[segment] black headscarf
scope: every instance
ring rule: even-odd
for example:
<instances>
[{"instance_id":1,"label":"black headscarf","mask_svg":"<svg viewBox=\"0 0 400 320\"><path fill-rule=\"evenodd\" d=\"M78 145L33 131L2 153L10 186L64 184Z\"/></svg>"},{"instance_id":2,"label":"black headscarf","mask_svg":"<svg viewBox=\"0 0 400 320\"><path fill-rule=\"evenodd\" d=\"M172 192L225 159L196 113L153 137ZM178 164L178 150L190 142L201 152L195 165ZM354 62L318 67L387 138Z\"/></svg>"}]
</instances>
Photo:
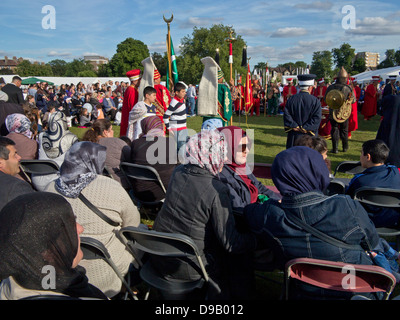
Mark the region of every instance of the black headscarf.
<instances>
[{"instance_id":1,"label":"black headscarf","mask_svg":"<svg viewBox=\"0 0 400 320\"><path fill-rule=\"evenodd\" d=\"M304 146L295 146L281 152L275 157L271 170L272 180L277 188L283 196L292 196L303 193L314 191L324 191L330 183L329 175L329 171L321 154L315 150Z\"/></svg>"},{"instance_id":2,"label":"black headscarf","mask_svg":"<svg viewBox=\"0 0 400 320\"><path fill-rule=\"evenodd\" d=\"M72 268L73 261L78 251L78 236L74 214L70 204L60 195L44 192L38 192L19 196L4 206L0 213L0 278L3 279L12 276L19 285L27 289L36 290L45 290L43 284L49 283L45 277L49 275L48 266L53 267L55 272L55 287L48 290L65 294L74 297L93 297L106 299L105 295L98 289L88 283L84 268L80 267Z\"/></svg>"},{"instance_id":3,"label":"black headscarf","mask_svg":"<svg viewBox=\"0 0 400 320\"><path fill-rule=\"evenodd\" d=\"M77 198L83 189L100 174L102 174L105 166L106 154L107 147L98 144L86 141L78 142L71 146L71 147L65 155L64 161L60 168L60 177L56 180L55 185L58 192L67 197L73 198Z\"/></svg>"},{"instance_id":4,"label":"black headscarf","mask_svg":"<svg viewBox=\"0 0 400 320\"><path fill-rule=\"evenodd\" d=\"M399 133L400 127L400 95L389 95L384 98L382 105L383 118L380 124L377 134L376 138L385 142L389 148L390 152L388 158L386 162L397 167L400 167L400 137Z\"/></svg>"}]
</instances>

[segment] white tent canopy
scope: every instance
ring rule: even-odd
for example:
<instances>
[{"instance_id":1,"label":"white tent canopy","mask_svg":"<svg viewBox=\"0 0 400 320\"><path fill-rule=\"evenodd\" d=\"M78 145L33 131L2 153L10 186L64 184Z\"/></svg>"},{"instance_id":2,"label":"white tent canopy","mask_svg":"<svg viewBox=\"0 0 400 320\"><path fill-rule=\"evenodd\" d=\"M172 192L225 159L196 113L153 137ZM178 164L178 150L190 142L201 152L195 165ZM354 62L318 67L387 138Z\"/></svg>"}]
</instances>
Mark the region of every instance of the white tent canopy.
<instances>
[{"instance_id":1,"label":"white tent canopy","mask_svg":"<svg viewBox=\"0 0 400 320\"><path fill-rule=\"evenodd\" d=\"M400 66L396 66L396 67L387 68L374 70L372 71L367 71L353 76L357 81L358 83L362 83L372 81L372 77L375 76L380 76L384 82L385 81L392 75L396 75L397 76L397 80L400 80Z\"/></svg>"}]
</instances>

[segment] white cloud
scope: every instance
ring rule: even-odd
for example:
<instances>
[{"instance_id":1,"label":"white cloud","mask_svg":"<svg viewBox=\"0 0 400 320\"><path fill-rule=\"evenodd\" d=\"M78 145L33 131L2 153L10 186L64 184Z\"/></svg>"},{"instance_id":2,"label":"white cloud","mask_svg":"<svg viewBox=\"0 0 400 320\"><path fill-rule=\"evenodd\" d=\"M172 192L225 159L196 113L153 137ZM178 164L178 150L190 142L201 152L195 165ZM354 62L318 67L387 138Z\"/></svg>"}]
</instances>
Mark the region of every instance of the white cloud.
<instances>
[{"instance_id":1,"label":"white cloud","mask_svg":"<svg viewBox=\"0 0 400 320\"><path fill-rule=\"evenodd\" d=\"M224 18L218 17L217 17L190 17L185 21L181 23L179 27L182 28L187 29L185 28L201 27L209 26L213 24L218 24L223 22Z\"/></svg>"},{"instance_id":2,"label":"white cloud","mask_svg":"<svg viewBox=\"0 0 400 320\"><path fill-rule=\"evenodd\" d=\"M377 36L377 35L381 36L386 35L400 35L400 21L390 20L383 17L365 17L364 19L356 21L356 29L349 29L345 31L348 33L358 35L372 35Z\"/></svg>"},{"instance_id":3,"label":"white cloud","mask_svg":"<svg viewBox=\"0 0 400 320\"><path fill-rule=\"evenodd\" d=\"M285 38L302 36L307 34L308 32L305 28L297 27L288 27L284 28L280 28L278 29L274 32L271 35L272 38Z\"/></svg>"},{"instance_id":4,"label":"white cloud","mask_svg":"<svg viewBox=\"0 0 400 320\"><path fill-rule=\"evenodd\" d=\"M294 7L298 9L309 10L321 10L325 11L329 10L333 7L333 3L329 1L313 1L315 2L307 3L300 3L295 5Z\"/></svg>"},{"instance_id":5,"label":"white cloud","mask_svg":"<svg viewBox=\"0 0 400 320\"><path fill-rule=\"evenodd\" d=\"M48 58L49 57L70 57L72 54L69 52L60 52L53 50L47 53Z\"/></svg>"}]
</instances>

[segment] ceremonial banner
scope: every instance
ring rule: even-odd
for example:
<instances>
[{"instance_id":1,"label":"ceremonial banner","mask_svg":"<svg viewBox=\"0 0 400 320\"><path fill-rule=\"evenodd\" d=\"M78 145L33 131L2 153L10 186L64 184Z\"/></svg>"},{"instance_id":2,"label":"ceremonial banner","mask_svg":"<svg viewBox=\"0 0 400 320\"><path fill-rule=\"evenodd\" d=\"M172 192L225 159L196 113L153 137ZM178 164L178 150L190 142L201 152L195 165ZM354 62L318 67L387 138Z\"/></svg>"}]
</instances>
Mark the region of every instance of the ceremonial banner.
<instances>
[{"instance_id":1,"label":"ceremonial banner","mask_svg":"<svg viewBox=\"0 0 400 320\"><path fill-rule=\"evenodd\" d=\"M199 85L198 104L197 109L198 115L203 116L214 116L218 115L218 73L219 67L217 63L210 57L206 57L200 60L204 65L204 69L202 77Z\"/></svg>"},{"instance_id":2,"label":"ceremonial banner","mask_svg":"<svg viewBox=\"0 0 400 320\"><path fill-rule=\"evenodd\" d=\"M229 43L229 64L233 64L233 54L232 43Z\"/></svg>"},{"instance_id":3,"label":"ceremonial banner","mask_svg":"<svg viewBox=\"0 0 400 320\"><path fill-rule=\"evenodd\" d=\"M178 73L176 61L176 57L174 51L172 39L172 37L170 37L170 42L168 45L168 37L167 40L167 49L169 49L167 53L169 58L169 62L171 65L171 69L172 77L170 76L169 71L170 69L168 65L167 69L166 82L168 90L171 91L170 84L170 78L171 78L174 85L179 81L178 77Z\"/></svg>"},{"instance_id":4,"label":"ceremonial banner","mask_svg":"<svg viewBox=\"0 0 400 320\"><path fill-rule=\"evenodd\" d=\"M252 87L251 80L251 76L250 67L248 63L248 69L245 82L245 91L244 95L245 103L245 113L247 114L252 106L253 106Z\"/></svg>"},{"instance_id":5,"label":"ceremonial banner","mask_svg":"<svg viewBox=\"0 0 400 320\"><path fill-rule=\"evenodd\" d=\"M144 67L144 69L140 84L138 91L139 95L139 97L138 101L142 101L144 100L143 91L145 87L150 86L154 87L154 72L155 66L153 61L151 57L148 57L141 62Z\"/></svg>"}]
</instances>

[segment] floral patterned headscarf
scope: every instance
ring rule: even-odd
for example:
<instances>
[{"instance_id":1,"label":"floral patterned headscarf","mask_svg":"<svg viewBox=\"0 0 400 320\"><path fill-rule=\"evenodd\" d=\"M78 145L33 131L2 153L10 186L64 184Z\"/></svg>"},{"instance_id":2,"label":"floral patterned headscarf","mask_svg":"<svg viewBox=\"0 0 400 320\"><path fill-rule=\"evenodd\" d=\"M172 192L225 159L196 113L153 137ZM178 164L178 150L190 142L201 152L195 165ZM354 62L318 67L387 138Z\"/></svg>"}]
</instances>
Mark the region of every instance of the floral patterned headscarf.
<instances>
[{"instance_id":1,"label":"floral patterned headscarf","mask_svg":"<svg viewBox=\"0 0 400 320\"><path fill-rule=\"evenodd\" d=\"M7 116L5 122L7 130L11 133L13 132L15 133L19 133L24 135L30 139L32 138L33 133L31 130L31 121L23 114L18 113L14 113Z\"/></svg>"},{"instance_id":2,"label":"floral patterned headscarf","mask_svg":"<svg viewBox=\"0 0 400 320\"><path fill-rule=\"evenodd\" d=\"M224 134L216 130L202 130L201 132L191 137L186 144L186 155L185 159L186 163L193 164L205 169L214 175L218 175L224 164L224 162L227 156L227 147Z\"/></svg>"}]
</instances>

